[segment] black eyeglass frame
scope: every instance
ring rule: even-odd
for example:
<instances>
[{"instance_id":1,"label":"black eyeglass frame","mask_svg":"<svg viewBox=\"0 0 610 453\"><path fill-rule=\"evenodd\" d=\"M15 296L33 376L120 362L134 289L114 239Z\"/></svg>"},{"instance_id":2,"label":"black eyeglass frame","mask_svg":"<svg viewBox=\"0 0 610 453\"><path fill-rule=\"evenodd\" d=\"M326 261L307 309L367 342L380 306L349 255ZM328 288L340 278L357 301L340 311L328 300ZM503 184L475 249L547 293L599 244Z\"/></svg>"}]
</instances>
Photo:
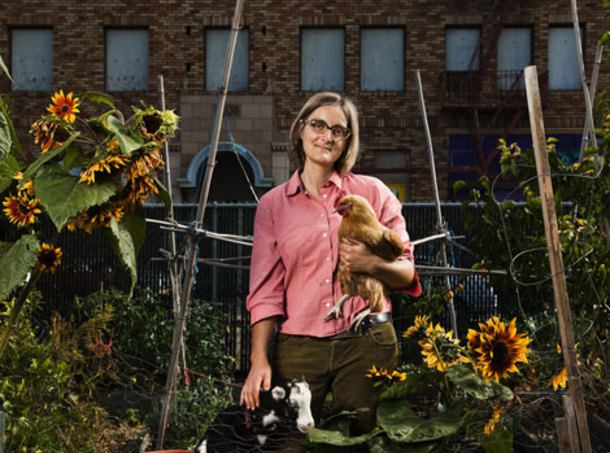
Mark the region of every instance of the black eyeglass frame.
<instances>
[{"instance_id":1,"label":"black eyeglass frame","mask_svg":"<svg viewBox=\"0 0 610 453\"><path fill-rule=\"evenodd\" d=\"M324 120L318 119L302 119L303 123L313 128L316 133L323 134L326 130L330 130L333 138L337 139L341 139L346 140L351 134L351 129L343 127L338 125L332 126L328 125ZM317 132L315 123L318 123L322 126L324 126L324 131ZM339 135L335 135L337 132Z\"/></svg>"}]
</instances>

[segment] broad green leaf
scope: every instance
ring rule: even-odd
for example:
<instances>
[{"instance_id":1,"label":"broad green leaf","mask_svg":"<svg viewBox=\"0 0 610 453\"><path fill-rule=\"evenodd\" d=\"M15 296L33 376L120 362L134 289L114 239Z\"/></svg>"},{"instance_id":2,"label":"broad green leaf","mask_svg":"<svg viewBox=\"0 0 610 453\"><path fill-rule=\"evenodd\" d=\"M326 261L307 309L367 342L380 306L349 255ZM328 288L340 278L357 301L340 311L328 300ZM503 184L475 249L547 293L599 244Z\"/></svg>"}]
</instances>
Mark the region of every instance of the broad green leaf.
<instances>
[{"instance_id":1,"label":"broad green leaf","mask_svg":"<svg viewBox=\"0 0 610 453\"><path fill-rule=\"evenodd\" d=\"M73 134L60 146L43 154L27 168L24 172L24 181L34 176L43 165L51 160L60 154L70 146L71 144L81 133L77 132Z\"/></svg>"},{"instance_id":2,"label":"broad green leaf","mask_svg":"<svg viewBox=\"0 0 610 453\"><path fill-rule=\"evenodd\" d=\"M130 292L130 298L137 281L137 256L133 239L128 228L123 222L119 223L113 218L110 223L112 236L114 240L112 241L114 249L122 263L127 267L130 272L131 279Z\"/></svg>"},{"instance_id":3,"label":"broad green leaf","mask_svg":"<svg viewBox=\"0 0 610 453\"><path fill-rule=\"evenodd\" d=\"M127 153L141 148L143 144L135 140L129 136L129 132L120 119L113 115L109 115L107 121L107 125L110 131L114 133L116 138L123 153Z\"/></svg>"},{"instance_id":4,"label":"broad green leaf","mask_svg":"<svg viewBox=\"0 0 610 453\"><path fill-rule=\"evenodd\" d=\"M11 148L12 141L9 127L8 122L10 121L4 112L0 111L0 162L9 155Z\"/></svg>"},{"instance_id":5,"label":"broad green leaf","mask_svg":"<svg viewBox=\"0 0 610 453\"><path fill-rule=\"evenodd\" d=\"M23 283L27 275L31 270L37 258L37 250L39 243L35 234L27 234L20 237L16 242L12 243L0 242L0 271L0 300L4 300L12 291Z\"/></svg>"},{"instance_id":6,"label":"broad green leaf","mask_svg":"<svg viewBox=\"0 0 610 453\"><path fill-rule=\"evenodd\" d=\"M77 95L81 103L87 101L98 104L104 104L109 106L114 107L114 101L113 97L105 93L99 92L84 92Z\"/></svg>"},{"instance_id":7,"label":"broad green leaf","mask_svg":"<svg viewBox=\"0 0 610 453\"><path fill-rule=\"evenodd\" d=\"M0 111L5 117L7 126L10 137L11 144L10 149L11 155L16 158L21 154L21 149L20 145L10 114L10 110L8 105L6 99L0 96Z\"/></svg>"},{"instance_id":8,"label":"broad green leaf","mask_svg":"<svg viewBox=\"0 0 610 453\"><path fill-rule=\"evenodd\" d=\"M409 395L419 392L429 386L431 382L431 373L425 372L409 374L406 380L395 383L380 395L380 401L390 400L403 399Z\"/></svg>"},{"instance_id":9,"label":"broad green leaf","mask_svg":"<svg viewBox=\"0 0 610 453\"><path fill-rule=\"evenodd\" d=\"M426 443L420 443L411 445L399 444L393 443L384 432L371 438L367 443L370 453L430 453L436 446L436 442Z\"/></svg>"},{"instance_id":10,"label":"broad green leaf","mask_svg":"<svg viewBox=\"0 0 610 453\"><path fill-rule=\"evenodd\" d=\"M483 400L491 398L499 398L505 401L509 401L513 399L513 392L507 387L494 381L487 383L474 371L470 368L464 365L454 365L447 370L447 377L455 384L471 396L477 399Z\"/></svg>"},{"instance_id":11,"label":"broad green leaf","mask_svg":"<svg viewBox=\"0 0 610 453\"><path fill-rule=\"evenodd\" d=\"M0 56L0 69L2 69L2 70L11 81L14 81L6 65L1 55Z\"/></svg>"},{"instance_id":12,"label":"broad green leaf","mask_svg":"<svg viewBox=\"0 0 610 453\"><path fill-rule=\"evenodd\" d=\"M157 188L158 188L159 192L157 196L164 204L167 211L171 213L172 207L172 200L168 191L166 187L162 184L158 178L154 177L154 181Z\"/></svg>"},{"instance_id":13,"label":"broad green leaf","mask_svg":"<svg viewBox=\"0 0 610 453\"><path fill-rule=\"evenodd\" d=\"M4 160L0 161L0 194L8 188L12 184L14 175L19 171L19 165L16 159L12 155L8 155Z\"/></svg>"},{"instance_id":14,"label":"broad green leaf","mask_svg":"<svg viewBox=\"0 0 610 453\"><path fill-rule=\"evenodd\" d=\"M431 419L422 419L410 410L406 401L402 400L382 401L377 409L377 422L393 442L406 443L432 441L437 440L455 433L460 428L462 420L460 409L448 410Z\"/></svg>"},{"instance_id":15,"label":"broad green leaf","mask_svg":"<svg viewBox=\"0 0 610 453\"><path fill-rule=\"evenodd\" d=\"M65 169L70 170L76 168L85 167L87 160L82 154L78 146L74 143L66 149L63 160Z\"/></svg>"},{"instance_id":16,"label":"broad green leaf","mask_svg":"<svg viewBox=\"0 0 610 453\"><path fill-rule=\"evenodd\" d=\"M488 435L481 433L476 436L478 441L487 453L512 453L513 449L513 420L509 417L505 417L496 427L492 434Z\"/></svg>"},{"instance_id":17,"label":"broad green leaf","mask_svg":"<svg viewBox=\"0 0 610 453\"><path fill-rule=\"evenodd\" d=\"M145 240L146 228L145 212L142 208L138 208L137 210L124 216L120 224L125 224L133 240L136 254L137 255Z\"/></svg>"},{"instance_id":18,"label":"broad green leaf","mask_svg":"<svg viewBox=\"0 0 610 453\"><path fill-rule=\"evenodd\" d=\"M79 183L79 177L69 175L66 170L58 165L49 165L42 168L38 173L35 179L35 192L59 232L70 217L86 208L104 203L117 191L115 183L111 181L103 181L90 185Z\"/></svg>"},{"instance_id":19,"label":"broad green leaf","mask_svg":"<svg viewBox=\"0 0 610 453\"><path fill-rule=\"evenodd\" d=\"M353 437L348 436L338 431L325 430L317 428L311 428L308 432L307 438L310 442L315 443L329 444L336 446L351 446L365 443L375 434L371 433Z\"/></svg>"}]
</instances>

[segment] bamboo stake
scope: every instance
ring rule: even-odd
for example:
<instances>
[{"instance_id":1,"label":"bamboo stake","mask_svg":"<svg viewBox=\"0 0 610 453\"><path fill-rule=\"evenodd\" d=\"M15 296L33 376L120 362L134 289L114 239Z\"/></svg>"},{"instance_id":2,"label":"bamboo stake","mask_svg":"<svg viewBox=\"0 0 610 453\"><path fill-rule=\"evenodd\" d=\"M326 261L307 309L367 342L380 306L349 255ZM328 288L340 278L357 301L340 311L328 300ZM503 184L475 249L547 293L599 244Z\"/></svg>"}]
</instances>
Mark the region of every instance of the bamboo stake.
<instances>
[{"instance_id":1,"label":"bamboo stake","mask_svg":"<svg viewBox=\"0 0 610 453\"><path fill-rule=\"evenodd\" d=\"M437 179L432 140L428 122L420 71L416 70L416 75L419 100L419 105L425 131L430 167L437 217L437 230L441 233L446 234L446 226L442 216L440 198ZM457 322L453 296L448 301L450 319L451 325L455 338L459 338L457 327ZM448 268L447 249L447 240L441 241L441 264L443 268ZM451 285L449 275L445 275L445 286L448 292L451 290Z\"/></svg>"},{"instance_id":2,"label":"bamboo stake","mask_svg":"<svg viewBox=\"0 0 610 453\"><path fill-rule=\"evenodd\" d=\"M585 123L588 124L593 125L592 101L590 96L585 72L584 59L582 48L581 35L578 14L577 4L576 0L571 0L571 5L573 24L574 28L576 49L583 93L585 101L586 113L586 119ZM597 139L594 133L591 137L591 143L593 147L597 148ZM581 148L581 160L584 152Z\"/></svg>"},{"instance_id":3,"label":"bamboo stake","mask_svg":"<svg viewBox=\"0 0 610 453\"><path fill-rule=\"evenodd\" d=\"M226 51L223 79L219 101L216 110L213 133L207 163L196 216L195 226L202 226L216 159L221 126L227 94L227 89L229 81L244 0L236 0L236 3L228 45ZM163 444L169 411L169 405L173 391L180 346L183 335L185 320L194 280L194 269L197 257L197 240L194 235L189 235L186 254L187 258L181 304L180 316L174 331L170 361L159 427L159 433L157 437L156 448L161 449Z\"/></svg>"},{"instance_id":4,"label":"bamboo stake","mask_svg":"<svg viewBox=\"0 0 610 453\"><path fill-rule=\"evenodd\" d=\"M602 58L604 47L601 43L597 43L596 53L590 86L589 93L591 104L592 106L594 103L595 97L600 66L601 66ZM579 160L583 159L585 150L593 139L592 137L595 136L595 128L593 123L593 125L589 123L589 116L586 114L585 121L585 125L584 127L581 141L580 156Z\"/></svg>"},{"instance_id":5,"label":"bamboo stake","mask_svg":"<svg viewBox=\"0 0 610 453\"><path fill-rule=\"evenodd\" d=\"M577 372L574 336L566 284L565 273L561 251L556 213L553 198L553 190L547 153L546 142L536 66L527 66L525 70L526 91L530 121L542 207L552 280L564 361L567 370L569 395L574 407L576 426L579 438L571 441L572 445L576 441L582 452L589 453L591 449L584 398ZM566 422L570 424L570 419L566 416Z\"/></svg>"},{"instance_id":6,"label":"bamboo stake","mask_svg":"<svg viewBox=\"0 0 610 453\"><path fill-rule=\"evenodd\" d=\"M174 321L176 323L180 317L180 310L179 267L176 257L177 251L176 232L171 230L170 241L170 250L171 254L167 264L168 264L172 294ZM164 171L166 188L168 192L169 197L172 202L169 213L169 221L174 222L173 193L170 163L169 146L168 141L164 142L164 149L165 167ZM166 107L164 83L163 75L158 75L159 82L161 106L161 110L165 111ZM182 353L182 357L183 375L186 376L187 370L186 353L184 345L184 340L182 339L180 346Z\"/></svg>"}]
</instances>

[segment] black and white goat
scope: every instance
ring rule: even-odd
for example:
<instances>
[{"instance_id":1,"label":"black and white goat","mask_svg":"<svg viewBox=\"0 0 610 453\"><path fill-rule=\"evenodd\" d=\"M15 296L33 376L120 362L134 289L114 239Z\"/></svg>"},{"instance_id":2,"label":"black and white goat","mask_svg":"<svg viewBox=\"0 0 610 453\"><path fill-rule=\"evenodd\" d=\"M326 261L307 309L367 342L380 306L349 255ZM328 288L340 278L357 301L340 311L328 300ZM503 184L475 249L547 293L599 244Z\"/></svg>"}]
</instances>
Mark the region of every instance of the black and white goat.
<instances>
[{"instance_id":1,"label":"black and white goat","mask_svg":"<svg viewBox=\"0 0 610 453\"><path fill-rule=\"evenodd\" d=\"M260 406L252 411L238 405L231 406L219 413L208 429L202 441L195 449L195 453L254 452L264 452L281 451L283 445L291 434L297 431L305 433L315 424L311 411L311 392L307 383L303 380L274 382L269 391L260 390Z\"/></svg>"}]
</instances>

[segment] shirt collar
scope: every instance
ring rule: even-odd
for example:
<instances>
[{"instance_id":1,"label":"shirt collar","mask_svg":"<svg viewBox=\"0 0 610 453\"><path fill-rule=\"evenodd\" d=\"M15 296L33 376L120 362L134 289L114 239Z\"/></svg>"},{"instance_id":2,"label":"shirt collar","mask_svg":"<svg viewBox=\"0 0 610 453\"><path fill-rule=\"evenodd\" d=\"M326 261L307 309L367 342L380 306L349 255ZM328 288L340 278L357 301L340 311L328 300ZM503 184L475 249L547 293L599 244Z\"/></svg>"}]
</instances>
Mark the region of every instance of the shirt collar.
<instances>
[{"instance_id":1,"label":"shirt collar","mask_svg":"<svg viewBox=\"0 0 610 453\"><path fill-rule=\"evenodd\" d=\"M286 188L286 192L287 196L291 196L296 194L299 190L304 191L304 187L300 178L300 170L296 170L288 181ZM331 175L328 181L336 186L340 191L342 188L343 179L335 170Z\"/></svg>"}]
</instances>

